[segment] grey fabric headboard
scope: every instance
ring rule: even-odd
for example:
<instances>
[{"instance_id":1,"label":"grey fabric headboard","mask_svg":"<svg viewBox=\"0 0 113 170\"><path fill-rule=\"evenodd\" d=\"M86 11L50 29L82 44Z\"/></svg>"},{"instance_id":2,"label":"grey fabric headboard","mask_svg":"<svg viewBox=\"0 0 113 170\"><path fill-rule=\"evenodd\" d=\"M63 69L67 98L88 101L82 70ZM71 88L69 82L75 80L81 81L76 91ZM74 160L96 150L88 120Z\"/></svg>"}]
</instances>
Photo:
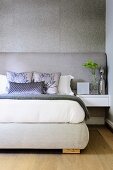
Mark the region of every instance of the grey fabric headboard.
<instances>
[{"instance_id":1,"label":"grey fabric headboard","mask_svg":"<svg viewBox=\"0 0 113 170\"><path fill-rule=\"evenodd\" d=\"M105 54L106 53L0 53L0 73L5 74L7 70L19 72L28 71L50 72L60 72L64 75L70 74L75 77L75 80L78 81L91 81L91 76L89 70L85 69L82 65L87 59L92 59L96 62L101 65L106 69L107 58ZM98 75L99 77L99 73L97 73Z\"/></svg>"}]
</instances>

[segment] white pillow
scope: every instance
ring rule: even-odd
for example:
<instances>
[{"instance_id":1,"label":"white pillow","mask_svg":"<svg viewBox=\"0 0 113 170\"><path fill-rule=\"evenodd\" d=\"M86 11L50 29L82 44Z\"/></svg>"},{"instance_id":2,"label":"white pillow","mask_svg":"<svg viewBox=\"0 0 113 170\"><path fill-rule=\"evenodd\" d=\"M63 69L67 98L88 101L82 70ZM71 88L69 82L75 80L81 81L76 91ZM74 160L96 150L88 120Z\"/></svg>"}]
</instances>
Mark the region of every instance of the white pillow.
<instances>
[{"instance_id":1,"label":"white pillow","mask_svg":"<svg viewBox=\"0 0 113 170\"><path fill-rule=\"evenodd\" d=\"M6 93L4 94L8 93L7 88L6 89L7 85L7 80L6 75L4 75L0 74L0 94L3 94Z\"/></svg>"},{"instance_id":2,"label":"white pillow","mask_svg":"<svg viewBox=\"0 0 113 170\"><path fill-rule=\"evenodd\" d=\"M74 77L70 75L66 75L62 76L61 74L59 82L58 89L59 94L70 95L74 95L74 94L71 89L70 85L71 79L74 79Z\"/></svg>"}]
</instances>

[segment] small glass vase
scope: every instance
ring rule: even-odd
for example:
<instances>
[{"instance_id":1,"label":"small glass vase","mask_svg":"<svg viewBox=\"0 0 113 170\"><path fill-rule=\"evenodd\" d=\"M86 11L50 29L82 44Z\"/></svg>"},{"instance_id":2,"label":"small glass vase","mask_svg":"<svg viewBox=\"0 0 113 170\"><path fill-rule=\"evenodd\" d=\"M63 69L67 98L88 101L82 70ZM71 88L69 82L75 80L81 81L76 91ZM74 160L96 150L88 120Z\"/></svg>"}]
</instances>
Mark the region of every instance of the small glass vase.
<instances>
[{"instance_id":1,"label":"small glass vase","mask_svg":"<svg viewBox=\"0 0 113 170\"><path fill-rule=\"evenodd\" d=\"M99 83L96 76L94 75L92 75L92 79L90 87L90 93L93 95L98 95L99 93Z\"/></svg>"}]
</instances>

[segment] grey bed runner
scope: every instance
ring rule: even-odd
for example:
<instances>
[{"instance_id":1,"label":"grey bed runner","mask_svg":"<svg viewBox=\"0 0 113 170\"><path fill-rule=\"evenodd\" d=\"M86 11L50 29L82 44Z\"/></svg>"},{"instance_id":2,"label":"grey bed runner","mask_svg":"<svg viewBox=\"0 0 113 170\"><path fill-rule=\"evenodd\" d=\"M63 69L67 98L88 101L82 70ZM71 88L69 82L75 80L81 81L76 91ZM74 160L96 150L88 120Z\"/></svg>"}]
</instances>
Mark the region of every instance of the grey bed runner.
<instances>
[{"instance_id":1,"label":"grey bed runner","mask_svg":"<svg viewBox=\"0 0 113 170\"><path fill-rule=\"evenodd\" d=\"M43 95L38 95L26 94L28 95L20 94L12 94L14 95L10 94L6 94L4 95L0 95L0 99L7 99L22 100L69 100L78 102L81 106L85 112L85 119L88 119L89 117L89 113L87 108L84 103L80 98L76 96L66 95L49 95L41 94Z\"/></svg>"}]
</instances>

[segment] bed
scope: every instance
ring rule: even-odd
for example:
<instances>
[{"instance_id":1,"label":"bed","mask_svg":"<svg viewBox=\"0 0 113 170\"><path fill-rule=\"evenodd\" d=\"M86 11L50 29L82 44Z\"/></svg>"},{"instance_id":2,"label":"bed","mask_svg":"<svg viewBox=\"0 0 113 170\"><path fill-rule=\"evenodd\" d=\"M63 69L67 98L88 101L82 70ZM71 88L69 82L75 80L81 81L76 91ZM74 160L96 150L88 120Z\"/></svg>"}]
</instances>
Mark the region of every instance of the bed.
<instances>
[{"instance_id":1,"label":"bed","mask_svg":"<svg viewBox=\"0 0 113 170\"><path fill-rule=\"evenodd\" d=\"M87 109L82 101L78 97L69 95L58 95L29 95L25 96L17 95L0 95L0 149L18 149L22 148L27 149L62 149L63 153L78 153L87 146L89 139L89 132L85 121L89 116ZM77 75L74 75L75 71L72 66L75 62L75 57L79 57L80 65L82 65L82 63L87 57L83 59L83 55L90 56L91 54L37 54L19 53L21 54L13 53L8 53L6 54L2 53L0 59L4 66L1 65L1 72L3 73L7 70L11 70L19 72L21 70L36 70L37 66L41 72L42 70L51 72L54 71L58 72L60 70L64 75L69 73L75 77ZM100 61L104 65L106 64L105 55L103 54L92 54L93 58ZM79 75L80 77L84 77L86 81L90 81L88 75L83 74L83 70L82 72L83 76ZM20 67L12 65L12 61L14 62L18 62L19 66ZM51 59L52 64L47 64L47 59ZM28 57L28 61L26 64L25 61L26 57ZM31 60L34 55L35 62ZM78 74L76 80L79 80ZM58 63L56 60L54 63L54 59L58 60ZM62 63L66 64L62 67ZM102 58L104 58L104 64L103 62ZM42 62L43 64L43 70L42 69ZM37 60L37 65L35 64Z\"/></svg>"},{"instance_id":2,"label":"bed","mask_svg":"<svg viewBox=\"0 0 113 170\"><path fill-rule=\"evenodd\" d=\"M36 96L28 95L23 97L23 95L0 95L0 114L0 122L1 126L0 131L0 148L25 148L56 149L63 149L63 153L68 148L69 153L69 149L73 149L73 152L78 152L86 147L88 143L89 139L89 134L88 129L84 121L89 115L87 109L82 101L78 97L66 95L40 95Z\"/></svg>"}]
</instances>

